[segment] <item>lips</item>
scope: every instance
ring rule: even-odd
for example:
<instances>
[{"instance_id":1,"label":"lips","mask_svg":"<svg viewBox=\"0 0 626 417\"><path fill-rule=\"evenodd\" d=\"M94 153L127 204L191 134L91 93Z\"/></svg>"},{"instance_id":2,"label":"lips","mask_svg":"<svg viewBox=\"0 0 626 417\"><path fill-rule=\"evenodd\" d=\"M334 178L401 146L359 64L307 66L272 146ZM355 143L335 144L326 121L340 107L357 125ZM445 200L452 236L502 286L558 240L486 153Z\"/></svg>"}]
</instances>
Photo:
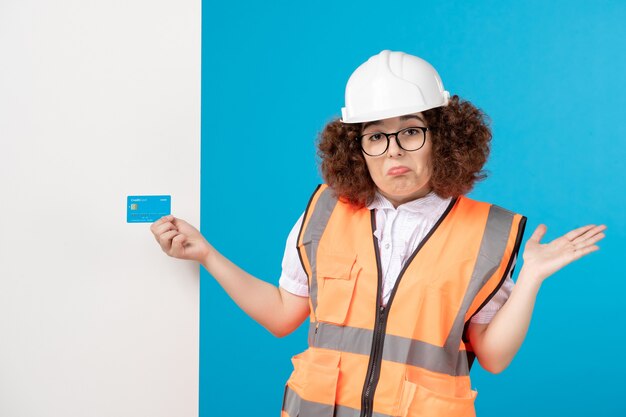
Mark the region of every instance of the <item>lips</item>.
<instances>
[{"instance_id":1,"label":"lips","mask_svg":"<svg viewBox=\"0 0 626 417\"><path fill-rule=\"evenodd\" d=\"M397 167L393 167L387 171L387 175L401 175L411 170L407 167L403 166L395 166Z\"/></svg>"}]
</instances>

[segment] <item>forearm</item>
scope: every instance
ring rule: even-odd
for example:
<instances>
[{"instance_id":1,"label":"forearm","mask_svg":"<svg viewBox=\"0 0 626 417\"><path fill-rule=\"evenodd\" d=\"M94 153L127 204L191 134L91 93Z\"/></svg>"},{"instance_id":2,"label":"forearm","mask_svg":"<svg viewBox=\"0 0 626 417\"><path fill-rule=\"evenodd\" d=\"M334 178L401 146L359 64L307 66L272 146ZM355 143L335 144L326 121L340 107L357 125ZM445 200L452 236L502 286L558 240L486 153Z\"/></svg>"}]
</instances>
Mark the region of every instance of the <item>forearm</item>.
<instances>
[{"instance_id":1,"label":"forearm","mask_svg":"<svg viewBox=\"0 0 626 417\"><path fill-rule=\"evenodd\" d=\"M538 292L542 282L533 272L522 267L519 274L518 279L508 299L494 317L485 331L483 343L483 353L480 365L494 373L500 372L508 366L518 351L527 333Z\"/></svg>"},{"instance_id":2,"label":"forearm","mask_svg":"<svg viewBox=\"0 0 626 417\"><path fill-rule=\"evenodd\" d=\"M205 268L217 281L238 306L252 318L276 336L282 335L283 327L283 303L279 288L253 276L237 266L212 247L210 248L202 263Z\"/></svg>"}]
</instances>

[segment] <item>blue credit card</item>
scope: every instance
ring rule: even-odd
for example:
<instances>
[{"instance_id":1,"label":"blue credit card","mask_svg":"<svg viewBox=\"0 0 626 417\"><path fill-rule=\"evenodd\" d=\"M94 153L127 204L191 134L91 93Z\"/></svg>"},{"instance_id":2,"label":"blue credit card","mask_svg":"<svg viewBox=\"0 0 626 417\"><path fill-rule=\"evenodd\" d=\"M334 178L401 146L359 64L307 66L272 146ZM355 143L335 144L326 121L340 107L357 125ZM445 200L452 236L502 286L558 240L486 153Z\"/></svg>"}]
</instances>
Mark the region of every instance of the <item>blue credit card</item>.
<instances>
[{"instance_id":1,"label":"blue credit card","mask_svg":"<svg viewBox=\"0 0 626 417\"><path fill-rule=\"evenodd\" d=\"M147 195L145 196L127 196L127 223L142 223L149 222L151 223L166 215L171 214L171 195Z\"/></svg>"}]
</instances>

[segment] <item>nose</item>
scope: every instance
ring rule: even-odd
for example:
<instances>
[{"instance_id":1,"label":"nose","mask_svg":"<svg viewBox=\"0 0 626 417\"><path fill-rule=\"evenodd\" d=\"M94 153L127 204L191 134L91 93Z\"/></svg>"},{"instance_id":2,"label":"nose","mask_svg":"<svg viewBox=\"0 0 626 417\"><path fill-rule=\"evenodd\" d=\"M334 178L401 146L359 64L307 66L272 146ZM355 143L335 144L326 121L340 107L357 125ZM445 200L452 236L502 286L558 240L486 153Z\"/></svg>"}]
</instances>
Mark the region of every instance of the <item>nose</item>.
<instances>
[{"instance_id":1,"label":"nose","mask_svg":"<svg viewBox=\"0 0 626 417\"><path fill-rule=\"evenodd\" d=\"M398 156L403 155L404 151L398 144L397 134L391 134L393 135L389 135L389 147L387 151L387 152L390 157L393 156Z\"/></svg>"}]
</instances>

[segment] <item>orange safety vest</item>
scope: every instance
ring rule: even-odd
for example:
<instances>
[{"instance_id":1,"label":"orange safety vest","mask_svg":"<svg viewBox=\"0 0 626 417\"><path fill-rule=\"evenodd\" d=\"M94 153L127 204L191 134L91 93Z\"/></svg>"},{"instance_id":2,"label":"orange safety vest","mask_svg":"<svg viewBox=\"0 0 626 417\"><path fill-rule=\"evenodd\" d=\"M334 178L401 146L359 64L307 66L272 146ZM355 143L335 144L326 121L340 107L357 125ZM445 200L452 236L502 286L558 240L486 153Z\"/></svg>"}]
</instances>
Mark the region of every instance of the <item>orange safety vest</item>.
<instances>
[{"instance_id":1,"label":"orange safety vest","mask_svg":"<svg viewBox=\"0 0 626 417\"><path fill-rule=\"evenodd\" d=\"M358 209L337 199L330 187L321 183L314 192L307 207L298 239L298 252L309 281L310 325L308 349L292 358L294 369L285 386L281 417L357 417L418 416L457 417L475 416L474 402L478 391L471 389L469 372L475 357L465 333L470 319L492 298L502 285L521 244L527 218L498 206L461 196L452 199L447 208L407 261L399 275L386 306L381 303L382 276L377 238L373 234L375 227L375 213L365 208Z\"/></svg>"}]
</instances>

